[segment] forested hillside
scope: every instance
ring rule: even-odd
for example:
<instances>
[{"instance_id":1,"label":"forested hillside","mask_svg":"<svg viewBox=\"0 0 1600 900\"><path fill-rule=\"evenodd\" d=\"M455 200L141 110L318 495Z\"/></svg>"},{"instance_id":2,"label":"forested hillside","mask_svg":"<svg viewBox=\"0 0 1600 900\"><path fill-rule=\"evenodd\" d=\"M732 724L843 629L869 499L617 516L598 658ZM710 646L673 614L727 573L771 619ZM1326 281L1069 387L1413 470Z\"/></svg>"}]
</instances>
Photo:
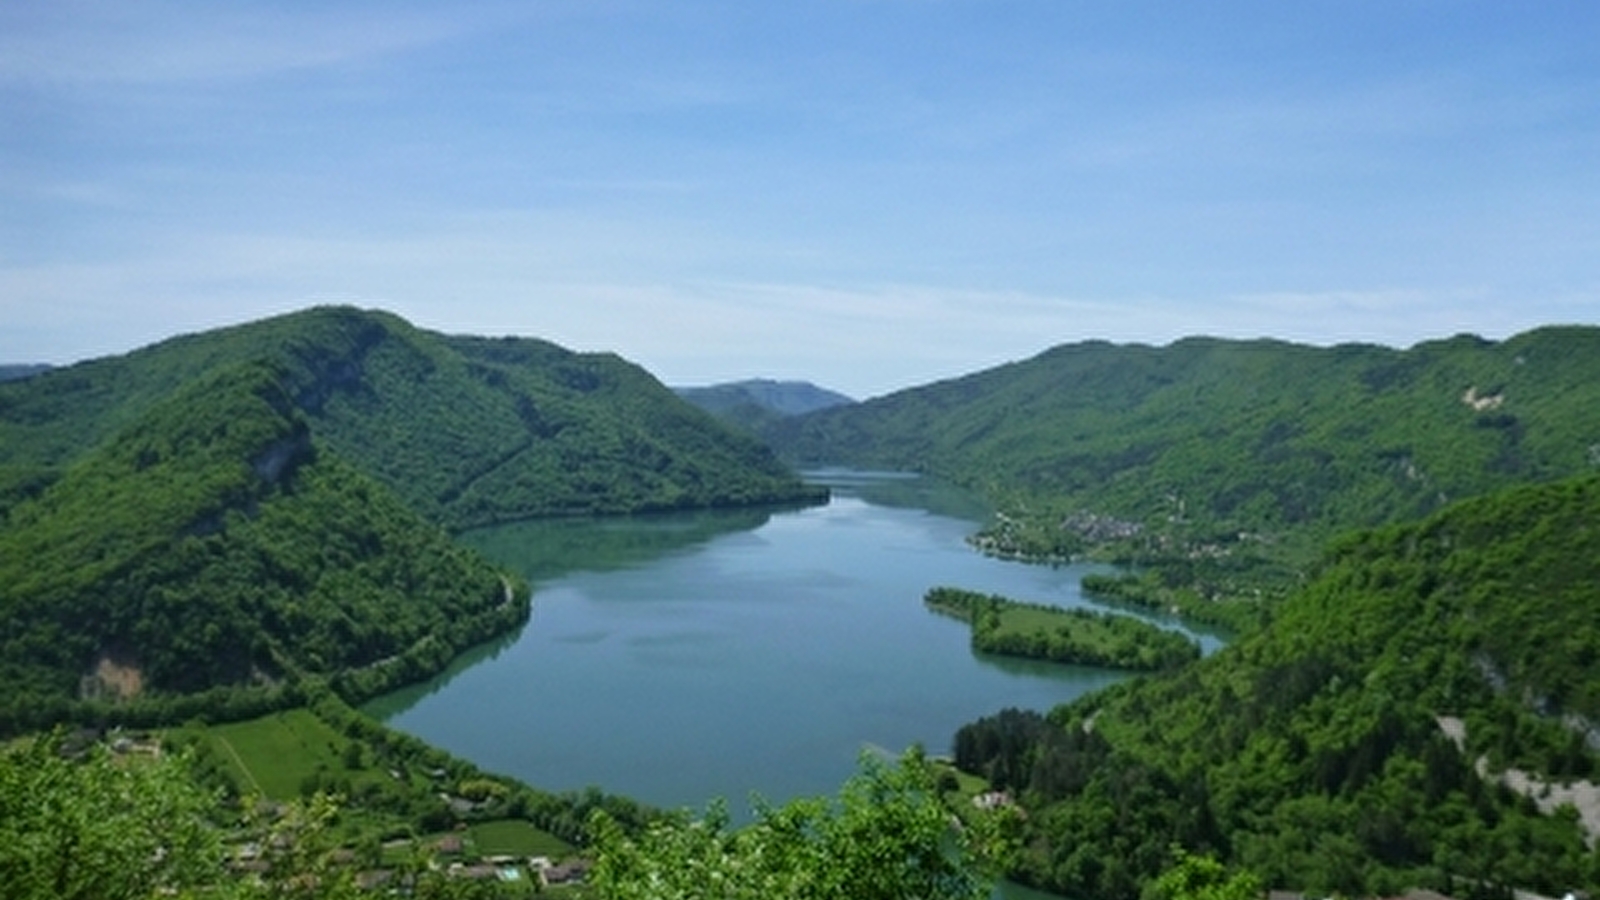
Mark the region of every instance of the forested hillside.
<instances>
[{"instance_id":1,"label":"forested hillside","mask_svg":"<svg viewBox=\"0 0 1600 900\"><path fill-rule=\"evenodd\" d=\"M235 716L290 702L302 675L328 679L348 696L361 696L438 671L458 652L526 619L528 597L478 555L453 543L446 529L542 514L633 511L801 498L812 494L763 447L679 400L645 372L611 355L579 355L536 340L446 337L421 331L390 315L343 308L321 308L235 328L177 338L124 356L95 360L0 385L0 678L11 689L0 701L0 734L83 715L155 722L197 713Z\"/></svg>"},{"instance_id":2,"label":"forested hillside","mask_svg":"<svg viewBox=\"0 0 1600 900\"><path fill-rule=\"evenodd\" d=\"M643 370L610 354L579 354L534 339L449 337L420 330L387 313L338 307L318 308L250 324L172 339L130 354L85 362L21 382L0 384L0 496L34 490L80 453L114 434L176 390L224 364L263 359L282 369L285 389L320 441L358 468L394 489L413 510L452 529L536 515L632 511L796 499L809 493L764 447L681 401Z\"/></svg>"},{"instance_id":3,"label":"forested hillside","mask_svg":"<svg viewBox=\"0 0 1600 900\"><path fill-rule=\"evenodd\" d=\"M984 490L1009 513L985 536L992 549L1034 555L1080 552L1093 544L1120 543L1125 553L1203 567L1225 557L1258 557L1302 565L1326 539L1343 530L1421 516L1454 501L1508 485L1574 474L1600 464L1600 327L1552 327L1495 343L1466 335L1398 350L1364 344L1319 348L1276 342L1191 338L1163 347L1092 342L1061 346L1024 362L770 425L764 435L787 459L804 464L842 463L928 472Z\"/></svg>"},{"instance_id":4,"label":"forested hillside","mask_svg":"<svg viewBox=\"0 0 1600 900\"><path fill-rule=\"evenodd\" d=\"M48 488L9 509L0 534L0 676L9 689L0 701L0 732L66 719L82 702L131 700L118 715L154 721L187 709L214 713L233 703L243 712L273 703L277 689L301 675L336 676L376 688L437 670L456 653L526 618L527 593L404 506L394 494L320 446L284 388L284 372L259 362L220 369L151 406L102 445L74 460ZM204 702L175 699L212 691Z\"/></svg>"},{"instance_id":5,"label":"forested hillside","mask_svg":"<svg viewBox=\"0 0 1600 900\"><path fill-rule=\"evenodd\" d=\"M965 727L956 740L957 763L1017 792L1028 810L1028 839L1019 867L1024 878L1073 896L1131 898L1168 863L1173 842L1248 867L1274 886L1357 896L1391 896L1411 886L1433 887L1458 896L1503 896L1514 886L1560 897L1567 889L1600 887L1600 856L1593 848L1600 810L1587 805L1583 827L1560 782L1595 777L1600 735L1600 486L1593 475L1466 500L1422 522L1364 532L1337 542L1308 586L1288 599L1272 622L1237 644L1175 673L1128 682L1041 716L1011 711ZM1517 795L1500 782L1509 768L1532 776L1530 796Z\"/></svg>"}]
</instances>

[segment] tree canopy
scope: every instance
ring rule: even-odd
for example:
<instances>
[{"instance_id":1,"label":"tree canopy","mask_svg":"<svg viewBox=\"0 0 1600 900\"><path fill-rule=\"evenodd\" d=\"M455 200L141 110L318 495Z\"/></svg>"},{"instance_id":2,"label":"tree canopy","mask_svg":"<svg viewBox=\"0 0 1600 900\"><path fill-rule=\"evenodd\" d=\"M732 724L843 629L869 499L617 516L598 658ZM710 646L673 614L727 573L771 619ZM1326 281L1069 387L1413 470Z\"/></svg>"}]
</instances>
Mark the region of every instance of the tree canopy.
<instances>
[{"instance_id":1,"label":"tree canopy","mask_svg":"<svg viewBox=\"0 0 1600 900\"><path fill-rule=\"evenodd\" d=\"M688 900L712 896L729 900L832 900L846 896L858 900L980 900L989 894L986 872L992 871L1004 846L1002 821L978 819L957 827L939 795L931 769L919 751L912 750L893 765L871 755L862 756L860 772L844 785L838 798L798 799L778 808L759 806L754 824L730 831L724 807L714 805L704 819L657 822L640 835L629 836L600 813L594 822L596 865L592 882L606 900Z\"/></svg>"},{"instance_id":2,"label":"tree canopy","mask_svg":"<svg viewBox=\"0 0 1600 900\"><path fill-rule=\"evenodd\" d=\"M1600 654L1600 554L1595 553L1595 523L1600 520L1600 477L1589 476L1467 500L1419 523L1360 533L1334 544L1311 583L1287 599L1270 623L1214 655L1174 672L1127 682L1040 716L1013 712L972 723L956 737L958 764L1005 781L1029 811L1021 877L1069 895L1133 899L1169 865L1172 844L1252 870L1271 886L1355 895L1396 893L1417 885L1475 897L1520 888L1553 895L1600 884L1600 855L1572 806L1561 808L1539 786L1595 776L1594 723L1600 720L1600 677L1590 662ZM1518 794L1500 776L1515 768L1535 786Z\"/></svg>"},{"instance_id":3,"label":"tree canopy","mask_svg":"<svg viewBox=\"0 0 1600 900\"><path fill-rule=\"evenodd\" d=\"M1464 335L1399 350L1371 345L1312 347L1281 342L1188 338L1164 347L1087 342L1056 347L1025 361L771 424L763 434L788 460L927 472L981 490L1004 510L979 542L990 551L1036 557L1076 554L1098 547L1117 559L1160 565L1173 581L1213 594L1294 584L1328 539L1346 530L1421 517L1455 501L1524 482L1550 480L1583 472L1600 461L1600 327L1546 327L1496 342Z\"/></svg>"},{"instance_id":4,"label":"tree canopy","mask_svg":"<svg viewBox=\"0 0 1600 900\"><path fill-rule=\"evenodd\" d=\"M818 497L757 443L682 401L639 368L609 354L578 354L538 340L455 337L426 333L387 313L327 307L167 341L136 351L0 383L0 675L13 690L0 700L0 735L76 717L138 722L171 721L198 714L238 717L295 700L284 692L305 676L327 678L349 697L365 696L434 673L465 647L513 628L528 616L527 587L454 542L446 530L537 515L640 511Z\"/></svg>"}]
</instances>

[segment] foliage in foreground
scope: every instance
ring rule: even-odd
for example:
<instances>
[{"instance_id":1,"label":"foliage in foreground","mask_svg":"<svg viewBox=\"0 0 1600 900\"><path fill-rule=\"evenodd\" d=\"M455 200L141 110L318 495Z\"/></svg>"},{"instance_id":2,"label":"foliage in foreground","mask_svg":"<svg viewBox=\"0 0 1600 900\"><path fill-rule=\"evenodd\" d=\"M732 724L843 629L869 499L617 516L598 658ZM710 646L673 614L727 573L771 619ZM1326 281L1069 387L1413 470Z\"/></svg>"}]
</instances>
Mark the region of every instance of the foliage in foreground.
<instances>
[{"instance_id":1,"label":"foliage in foreground","mask_svg":"<svg viewBox=\"0 0 1600 900\"><path fill-rule=\"evenodd\" d=\"M1180 847L1174 849L1174 864L1146 888L1142 900L1258 900L1263 894L1263 886L1259 878L1248 870L1231 872L1212 856L1191 854Z\"/></svg>"},{"instance_id":2,"label":"foliage in foreground","mask_svg":"<svg viewBox=\"0 0 1600 900\"><path fill-rule=\"evenodd\" d=\"M358 886L357 872L332 839L331 825L342 809L323 794L282 806L245 804L242 815L196 785L183 760L175 756L119 758L99 747L80 760L62 756L59 740L43 738L0 751L0 880L8 900L138 900L166 896L243 900L296 897L338 900L373 895ZM844 786L838 799L804 799L760 811L757 823L733 832L719 807L705 821L662 820L642 831L597 810L590 826L597 837L593 890L607 900L825 898L975 900L987 896L987 873L1004 850L1007 818L974 816L958 827L939 798L930 766L915 749L895 764L864 756L860 772ZM503 886L452 879L419 856L393 865L388 885L406 887L411 896L443 899L503 896ZM257 877L230 868L231 846L247 840L261 849L264 868Z\"/></svg>"},{"instance_id":3,"label":"foliage in foreground","mask_svg":"<svg viewBox=\"0 0 1600 900\"><path fill-rule=\"evenodd\" d=\"M0 753L0 883L11 900L119 900L155 896L159 890L192 888L219 881L224 857L219 833L208 819L215 800L198 789L179 766L167 761L141 761L137 764L117 764L103 748L82 762L62 758L58 741L38 739Z\"/></svg>"},{"instance_id":4,"label":"foliage in foreground","mask_svg":"<svg viewBox=\"0 0 1600 900\"><path fill-rule=\"evenodd\" d=\"M958 827L939 798L934 777L922 754L914 749L894 765L864 754L860 772L845 785L837 801L824 798L797 800L778 808L760 807L756 823L735 831L728 828L725 810L714 805L705 820L661 822L632 838L600 813L595 819L597 864L593 876L595 888L608 900L686 900L708 896L733 900L820 900L847 897L863 900L979 900L989 895L985 873L1001 858L1006 819L975 817Z\"/></svg>"},{"instance_id":5,"label":"foliage in foreground","mask_svg":"<svg viewBox=\"0 0 1600 900\"><path fill-rule=\"evenodd\" d=\"M325 795L275 809L270 815L249 808L241 815L220 805L216 797L199 787L178 757L118 758L102 747L92 748L82 760L63 756L58 739L41 738L0 753L0 882L7 900L152 900L159 897L202 898L209 900L350 900L374 896L359 886L356 873L329 838L328 827L339 807ZM392 883L409 885L412 896L426 900L485 900L500 896L494 886L454 880L432 870L420 856L391 872ZM232 869L230 843L247 837L261 849L265 872L248 874Z\"/></svg>"}]
</instances>

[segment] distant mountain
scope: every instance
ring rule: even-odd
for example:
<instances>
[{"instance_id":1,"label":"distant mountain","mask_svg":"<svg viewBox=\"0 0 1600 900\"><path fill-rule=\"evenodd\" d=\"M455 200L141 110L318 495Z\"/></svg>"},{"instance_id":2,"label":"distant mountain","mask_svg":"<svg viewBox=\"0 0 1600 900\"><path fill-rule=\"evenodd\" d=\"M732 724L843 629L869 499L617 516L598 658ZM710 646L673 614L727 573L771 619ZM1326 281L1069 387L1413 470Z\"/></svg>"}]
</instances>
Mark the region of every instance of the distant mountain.
<instances>
[{"instance_id":1,"label":"distant mountain","mask_svg":"<svg viewBox=\"0 0 1600 900\"><path fill-rule=\"evenodd\" d=\"M610 354L579 354L533 339L454 337L425 332L389 314L345 308L319 308L255 323L172 339L140 350L0 384L0 677L9 689L0 702L0 733L49 722L100 698L139 697L116 715L161 718L171 713L254 708L304 677L329 678L353 697L432 673L467 646L513 626L527 615L527 592L451 541L446 530L546 514L622 512L816 498L758 442L680 400L643 370Z\"/></svg>"},{"instance_id":2,"label":"distant mountain","mask_svg":"<svg viewBox=\"0 0 1600 900\"><path fill-rule=\"evenodd\" d=\"M1550 327L1495 342L1465 335L1400 350L1367 344L1319 348L1279 342L1191 338L1163 347L1092 342L1060 346L1031 359L844 407L770 423L761 433L784 457L797 464L838 463L929 472L981 489L1009 512L986 537L996 550L1042 555L1077 552L1112 532L1143 558L1164 555L1197 572L1245 555L1282 556L1288 546L1305 562L1322 540L1340 530L1425 515L1454 500L1522 482L1552 480L1600 466L1600 327Z\"/></svg>"},{"instance_id":3,"label":"distant mountain","mask_svg":"<svg viewBox=\"0 0 1600 900\"><path fill-rule=\"evenodd\" d=\"M777 420L855 403L853 399L842 394L819 387L809 382L756 379L701 387L674 387L674 392L687 401L728 422L754 430Z\"/></svg>"},{"instance_id":4,"label":"distant mountain","mask_svg":"<svg viewBox=\"0 0 1600 900\"><path fill-rule=\"evenodd\" d=\"M0 381L8 381L25 378L47 371L52 367L47 364L0 364Z\"/></svg>"},{"instance_id":5,"label":"distant mountain","mask_svg":"<svg viewBox=\"0 0 1600 900\"><path fill-rule=\"evenodd\" d=\"M1590 475L1548 484L1519 487L1461 503L1418 523L1362 533L1336 543L1309 584L1288 599L1268 626L1184 670L1122 684L1052 712L1047 718L1011 711L965 727L954 742L957 764L997 777L1028 810L1018 875L1066 895L1131 900L1171 861L1171 845L1214 853L1263 877L1267 885L1319 896L1393 896L1418 885L1460 896L1509 896L1513 887L1551 896L1595 885L1600 808L1592 782L1600 779L1600 668L1600 477Z\"/></svg>"}]
</instances>

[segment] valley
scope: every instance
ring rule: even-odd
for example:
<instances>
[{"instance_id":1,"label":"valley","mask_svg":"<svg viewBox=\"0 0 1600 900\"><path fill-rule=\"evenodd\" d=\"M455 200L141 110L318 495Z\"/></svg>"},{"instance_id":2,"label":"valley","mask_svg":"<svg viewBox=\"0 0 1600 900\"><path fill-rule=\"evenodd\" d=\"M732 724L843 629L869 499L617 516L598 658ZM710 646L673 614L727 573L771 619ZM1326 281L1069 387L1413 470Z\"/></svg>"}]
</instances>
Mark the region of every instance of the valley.
<instances>
[{"instance_id":1,"label":"valley","mask_svg":"<svg viewBox=\"0 0 1600 900\"><path fill-rule=\"evenodd\" d=\"M1164 347L1077 343L987 371L856 403L812 390L749 382L713 416L624 360L527 339L439 336L377 311L324 307L0 381L0 732L15 738L67 725L161 733L232 806L256 791L279 802L333 789L349 804L326 839L376 866L462 827L480 844L584 855L597 832L618 861L684 820L663 812L726 798L745 841L769 833L768 813L741 803L752 791L780 804L831 793L851 776L903 788L926 774L914 757L892 772L857 766L916 744L943 754L1017 810L1003 872L1072 897L1132 900L1175 862L1174 846L1275 886L1360 897L1424 888L1477 898L1519 889L1552 895L1600 886L1600 856L1577 808L1512 792L1510 782L1578 786L1597 774L1599 564L1600 328L1542 328L1495 343L1464 335L1403 349L1190 339ZM1158 626L1113 651L1112 628L1050 635L1059 613L1026 604L1106 610ZM987 655L1001 644L1028 652L1160 669L1143 675ZM940 585L978 592L984 603L945 605L972 623L930 614L921 601ZM1176 631L1199 641L1142 659L1131 648ZM839 465L801 479L791 465Z\"/></svg>"}]
</instances>

